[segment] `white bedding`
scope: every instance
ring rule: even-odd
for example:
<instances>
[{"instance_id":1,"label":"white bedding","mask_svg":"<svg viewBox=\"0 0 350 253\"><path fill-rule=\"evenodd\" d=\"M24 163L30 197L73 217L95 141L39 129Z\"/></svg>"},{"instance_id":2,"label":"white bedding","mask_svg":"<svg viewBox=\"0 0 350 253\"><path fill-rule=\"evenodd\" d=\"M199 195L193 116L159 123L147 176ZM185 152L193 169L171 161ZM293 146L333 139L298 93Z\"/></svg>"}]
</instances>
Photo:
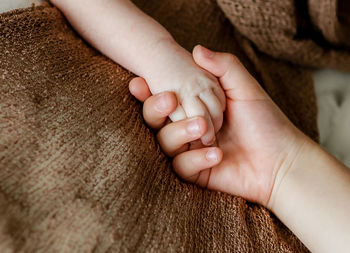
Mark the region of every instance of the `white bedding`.
<instances>
[{"instance_id":1,"label":"white bedding","mask_svg":"<svg viewBox=\"0 0 350 253\"><path fill-rule=\"evenodd\" d=\"M350 167L350 73L344 73L332 70L317 70L314 75L316 91L317 95L319 112L318 117L318 124L320 132L321 143L325 148ZM37 4L46 0L0 0L0 13L8 11L13 9L29 7L33 4Z\"/></svg>"},{"instance_id":2,"label":"white bedding","mask_svg":"<svg viewBox=\"0 0 350 253\"><path fill-rule=\"evenodd\" d=\"M38 3L45 1L43 0L0 0L0 13L15 9L30 7L33 4L40 4Z\"/></svg>"},{"instance_id":3,"label":"white bedding","mask_svg":"<svg viewBox=\"0 0 350 253\"><path fill-rule=\"evenodd\" d=\"M318 107L319 112L318 115L318 123L320 134L321 144L339 159L343 161L350 168L350 74L332 70L320 70L315 72L314 76Z\"/></svg>"}]
</instances>

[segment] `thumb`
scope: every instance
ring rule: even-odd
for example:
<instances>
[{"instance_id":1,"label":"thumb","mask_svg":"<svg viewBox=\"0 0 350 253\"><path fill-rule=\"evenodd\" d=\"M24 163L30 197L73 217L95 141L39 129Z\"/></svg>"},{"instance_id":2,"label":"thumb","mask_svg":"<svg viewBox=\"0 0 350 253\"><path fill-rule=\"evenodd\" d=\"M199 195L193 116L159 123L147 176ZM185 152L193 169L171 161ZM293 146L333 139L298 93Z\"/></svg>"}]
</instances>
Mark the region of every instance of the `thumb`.
<instances>
[{"instance_id":1,"label":"thumb","mask_svg":"<svg viewBox=\"0 0 350 253\"><path fill-rule=\"evenodd\" d=\"M250 74L237 57L230 53L226 53L214 52L202 46L198 45L193 49L193 57L195 62L201 67L211 73L215 76L219 78L221 84L227 96L232 99L239 100L246 100L267 99L268 96L258 83Z\"/></svg>"}]
</instances>

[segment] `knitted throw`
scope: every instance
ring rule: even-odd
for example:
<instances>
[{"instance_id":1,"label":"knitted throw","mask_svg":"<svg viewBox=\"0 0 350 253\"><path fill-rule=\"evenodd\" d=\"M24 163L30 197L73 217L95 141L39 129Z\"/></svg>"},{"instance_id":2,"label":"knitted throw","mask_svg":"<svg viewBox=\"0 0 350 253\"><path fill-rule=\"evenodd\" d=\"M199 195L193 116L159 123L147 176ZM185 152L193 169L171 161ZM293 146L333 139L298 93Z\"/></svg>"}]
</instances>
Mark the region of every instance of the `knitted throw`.
<instances>
[{"instance_id":1,"label":"knitted throw","mask_svg":"<svg viewBox=\"0 0 350 253\"><path fill-rule=\"evenodd\" d=\"M181 181L172 171L170 161L161 152L152 132L144 124L139 103L129 95L127 84L133 75L106 58L88 45L75 33L58 10L50 6L44 6L16 11L0 15L0 252L210 252L214 251L247 252L307 252L306 248L276 217L263 207L223 193L209 191ZM338 21L348 22L347 17L339 16L336 0L308 1L309 6L299 6L293 0L273 1L246 0L236 1L218 1L232 24L226 18L214 0L149 0L136 0L136 4L163 24L185 48L190 50L195 44L200 43L213 49L235 53L259 81L275 101L296 125L312 138L317 139L315 99L310 72L305 66L329 66L349 70L350 60L344 28Z\"/></svg>"}]
</instances>

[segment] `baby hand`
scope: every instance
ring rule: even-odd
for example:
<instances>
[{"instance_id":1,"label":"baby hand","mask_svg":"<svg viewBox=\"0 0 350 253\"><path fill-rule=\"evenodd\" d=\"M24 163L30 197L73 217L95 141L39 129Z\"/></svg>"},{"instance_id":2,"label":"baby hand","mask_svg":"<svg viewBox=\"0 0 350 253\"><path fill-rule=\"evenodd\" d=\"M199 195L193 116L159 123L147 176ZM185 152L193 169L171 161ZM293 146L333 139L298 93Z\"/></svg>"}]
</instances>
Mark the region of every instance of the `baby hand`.
<instances>
[{"instance_id":1,"label":"baby hand","mask_svg":"<svg viewBox=\"0 0 350 253\"><path fill-rule=\"evenodd\" d=\"M187 118L191 118L197 116L203 116L207 123L207 131L201 140L204 145L212 145L215 141L215 133L217 133L221 127L223 122L223 112L225 109L225 105L226 101L224 93L218 83L216 78L205 72L199 69L198 72L183 78L183 82L179 81L178 85L174 85L172 90L174 90L178 98L179 104L176 110L170 115L170 119L175 122Z\"/></svg>"},{"instance_id":2,"label":"baby hand","mask_svg":"<svg viewBox=\"0 0 350 253\"><path fill-rule=\"evenodd\" d=\"M202 143L205 145L212 145L215 141L215 133L217 133L221 127L223 122L223 111L225 110L226 102L225 94L218 82L217 78L197 65L189 53L175 52L171 63L168 63L162 73L155 78L147 81L152 94L156 94L167 91L171 91L175 93L178 101L178 105L175 111L169 116L173 122L197 116L201 116L205 118L207 126L207 131L201 138Z\"/></svg>"}]
</instances>

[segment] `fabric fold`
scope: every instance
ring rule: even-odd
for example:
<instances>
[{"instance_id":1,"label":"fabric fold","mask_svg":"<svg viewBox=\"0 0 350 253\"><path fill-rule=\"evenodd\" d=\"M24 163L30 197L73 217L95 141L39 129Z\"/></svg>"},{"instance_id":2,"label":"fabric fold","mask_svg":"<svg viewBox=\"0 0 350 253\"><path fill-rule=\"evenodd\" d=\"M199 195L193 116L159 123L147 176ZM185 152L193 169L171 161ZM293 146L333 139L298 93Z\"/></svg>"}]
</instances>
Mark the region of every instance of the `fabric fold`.
<instances>
[{"instance_id":1,"label":"fabric fold","mask_svg":"<svg viewBox=\"0 0 350 253\"><path fill-rule=\"evenodd\" d=\"M344 48L344 44L349 46L349 30L339 22L338 11L338 1L334 0L315 1L301 2L290 0L281 1L275 0L261 1L263 0L217 0L220 7L236 29L256 46L258 50L269 55L274 58L290 62L304 67L315 68L332 68L350 72L350 53L349 49ZM299 36L301 31L303 33L302 37ZM303 24L302 28L299 24Z\"/></svg>"},{"instance_id":2,"label":"fabric fold","mask_svg":"<svg viewBox=\"0 0 350 253\"><path fill-rule=\"evenodd\" d=\"M206 190L183 182L171 171L171 162L161 152L152 132L143 123L140 105L129 93L127 85L133 75L92 48L74 32L60 12L51 6L14 11L0 16L0 252L162 252L167 251L196 252L211 251L236 252L308 252L302 243L268 210L237 197ZM136 4L166 27L180 44L190 51L198 43L219 51L226 51L236 54L295 125L312 138L318 140L315 97L310 69L304 67L328 66L349 69L348 51L326 46L310 38L295 39L299 23L295 20L296 7L292 1L218 1L232 23L227 20L214 0L149 0L134 0ZM328 44L341 44L343 39L332 39L337 32L322 33ZM319 27L317 16L313 15L311 21ZM284 19L280 23L276 22L275 17Z\"/></svg>"}]
</instances>

